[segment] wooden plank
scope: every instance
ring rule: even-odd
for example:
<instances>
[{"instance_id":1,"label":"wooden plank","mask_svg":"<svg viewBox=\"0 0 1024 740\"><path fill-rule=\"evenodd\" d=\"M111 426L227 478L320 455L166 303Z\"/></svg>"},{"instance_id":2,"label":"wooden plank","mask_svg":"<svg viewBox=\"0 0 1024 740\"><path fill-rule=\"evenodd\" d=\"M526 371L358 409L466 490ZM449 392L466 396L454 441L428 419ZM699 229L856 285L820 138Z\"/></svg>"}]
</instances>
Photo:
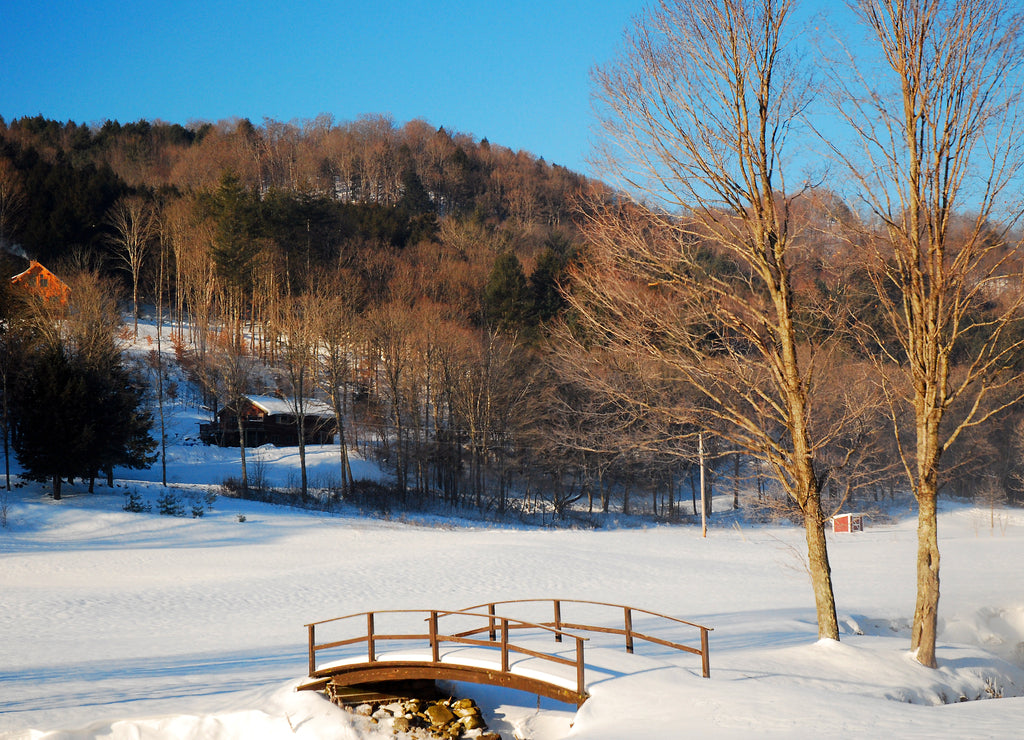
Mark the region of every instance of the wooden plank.
<instances>
[{"instance_id":1,"label":"wooden plank","mask_svg":"<svg viewBox=\"0 0 1024 740\"><path fill-rule=\"evenodd\" d=\"M383 703L414 698L429 700L443 698L434 680L427 679L418 679L347 685L332 680L326 691L334 703L349 706L366 703Z\"/></svg>"}]
</instances>

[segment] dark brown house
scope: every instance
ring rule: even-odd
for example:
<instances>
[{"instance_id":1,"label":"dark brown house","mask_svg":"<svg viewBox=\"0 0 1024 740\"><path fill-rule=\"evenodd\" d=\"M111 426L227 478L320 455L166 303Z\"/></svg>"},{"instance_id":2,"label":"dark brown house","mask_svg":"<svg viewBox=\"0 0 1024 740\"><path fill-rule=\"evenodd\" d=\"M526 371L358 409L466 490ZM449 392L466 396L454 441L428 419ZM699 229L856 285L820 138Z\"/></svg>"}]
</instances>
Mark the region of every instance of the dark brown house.
<instances>
[{"instance_id":1,"label":"dark brown house","mask_svg":"<svg viewBox=\"0 0 1024 740\"><path fill-rule=\"evenodd\" d=\"M268 443L277 446L298 446L298 430L294 407L291 401L270 396L251 396L245 397L241 407L241 413L246 447L257 447ZM309 398L305 402L305 444L330 444L337 430L333 411L324 403ZM238 416L234 406L229 405L220 410L216 422L200 423L200 439L206 444L215 444L225 447L239 447Z\"/></svg>"}]
</instances>

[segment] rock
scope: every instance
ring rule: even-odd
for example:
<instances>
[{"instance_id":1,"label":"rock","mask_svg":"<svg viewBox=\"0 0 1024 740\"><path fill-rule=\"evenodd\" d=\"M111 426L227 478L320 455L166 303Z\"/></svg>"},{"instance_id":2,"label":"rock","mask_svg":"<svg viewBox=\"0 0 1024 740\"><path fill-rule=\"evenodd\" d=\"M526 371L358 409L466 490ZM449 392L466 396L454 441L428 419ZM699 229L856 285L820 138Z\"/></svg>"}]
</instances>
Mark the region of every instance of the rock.
<instances>
[{"instance_id":1,"label":"rock","mask_svg":"<svg viewBox=\"0 0 1024 740\"><path fill-rule=\"evenodd\" d=\"M437 727L441 727L446 725L455 719L455 715L448 707L443 704L435 704L430 706L426 710L427 716L432 726Z\"/></svg>"},{"instance_id":2,"label":"rock","mask_svg":"<svg viewBox=\"0 0 1024 740\"><path fill-rule=\"evenodd\" d=\"M356 706L346 705L345 709L361 718L368 730L371 724L390 729L394 735L422 740L502 740L501 735L488 731L479 706L471 699L424 701L421 697L397 700L380 700L368 702ZM326 693L332 693L329 686Z\"/></svg>"},{"instance_id":3,"label":"rock","mask_svg":"<svg viewBox=\"0 0 1024 740\"><path fill-rule=\"evenodd\" d=\"M459 721L465 728L467 730L472 730L486 728L486 724L478 714L476 715L471 715L463 716Z\"/></svg>"}]
</instances>

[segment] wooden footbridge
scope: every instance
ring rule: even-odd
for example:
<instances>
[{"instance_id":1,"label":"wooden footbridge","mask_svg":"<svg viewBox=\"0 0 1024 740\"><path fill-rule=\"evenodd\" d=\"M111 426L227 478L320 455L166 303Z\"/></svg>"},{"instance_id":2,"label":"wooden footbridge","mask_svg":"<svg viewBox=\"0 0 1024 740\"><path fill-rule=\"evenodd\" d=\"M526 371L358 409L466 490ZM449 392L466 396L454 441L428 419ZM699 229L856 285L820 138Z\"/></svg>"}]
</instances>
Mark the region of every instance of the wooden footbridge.
<instances>
[{"instance_id":1,"label":"wooden footbridge","mask_svg":"<svg viewBox=\"0 0 1024 740\"><path fill-rule=\"evenodd\" d=\"M556 599L536 599L492 602L458 610L393 610L362 612L306 625L308 636L309 677L297 689L318 691L330 684L358 696L375 688L405 682L447 680L495 685L521 690L579 706L588 698L584 646L590 639L585 633L622 636L626 653L633 653L636 642L643 641L700 656L703 677L710 677L708 638L712 628L635 607L598 602ZM699 630L699 648L650 633L688 632L695 636ZM539 614L533 622L522 618Z\"/></svg>"}]
</instances>

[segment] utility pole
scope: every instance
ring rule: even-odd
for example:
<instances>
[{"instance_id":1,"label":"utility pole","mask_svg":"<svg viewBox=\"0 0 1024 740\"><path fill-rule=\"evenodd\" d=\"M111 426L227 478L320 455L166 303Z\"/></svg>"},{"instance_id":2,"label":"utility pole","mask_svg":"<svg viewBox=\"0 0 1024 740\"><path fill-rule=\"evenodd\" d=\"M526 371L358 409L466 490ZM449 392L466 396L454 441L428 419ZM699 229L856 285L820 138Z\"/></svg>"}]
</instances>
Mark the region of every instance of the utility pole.
<instances>
[{"instance_id":1,"label":"utility pole","mask_svg":"<svg viewBox=\"0 0 1024 740\"><path fill-rule=\"evenodd\" d=\"M698 435L698 451L699 461L702 527L702 537L706 539L707 533L707 518L706 495L705 470L704 441L703 430Z\"/></svg>"}]
</instances>

